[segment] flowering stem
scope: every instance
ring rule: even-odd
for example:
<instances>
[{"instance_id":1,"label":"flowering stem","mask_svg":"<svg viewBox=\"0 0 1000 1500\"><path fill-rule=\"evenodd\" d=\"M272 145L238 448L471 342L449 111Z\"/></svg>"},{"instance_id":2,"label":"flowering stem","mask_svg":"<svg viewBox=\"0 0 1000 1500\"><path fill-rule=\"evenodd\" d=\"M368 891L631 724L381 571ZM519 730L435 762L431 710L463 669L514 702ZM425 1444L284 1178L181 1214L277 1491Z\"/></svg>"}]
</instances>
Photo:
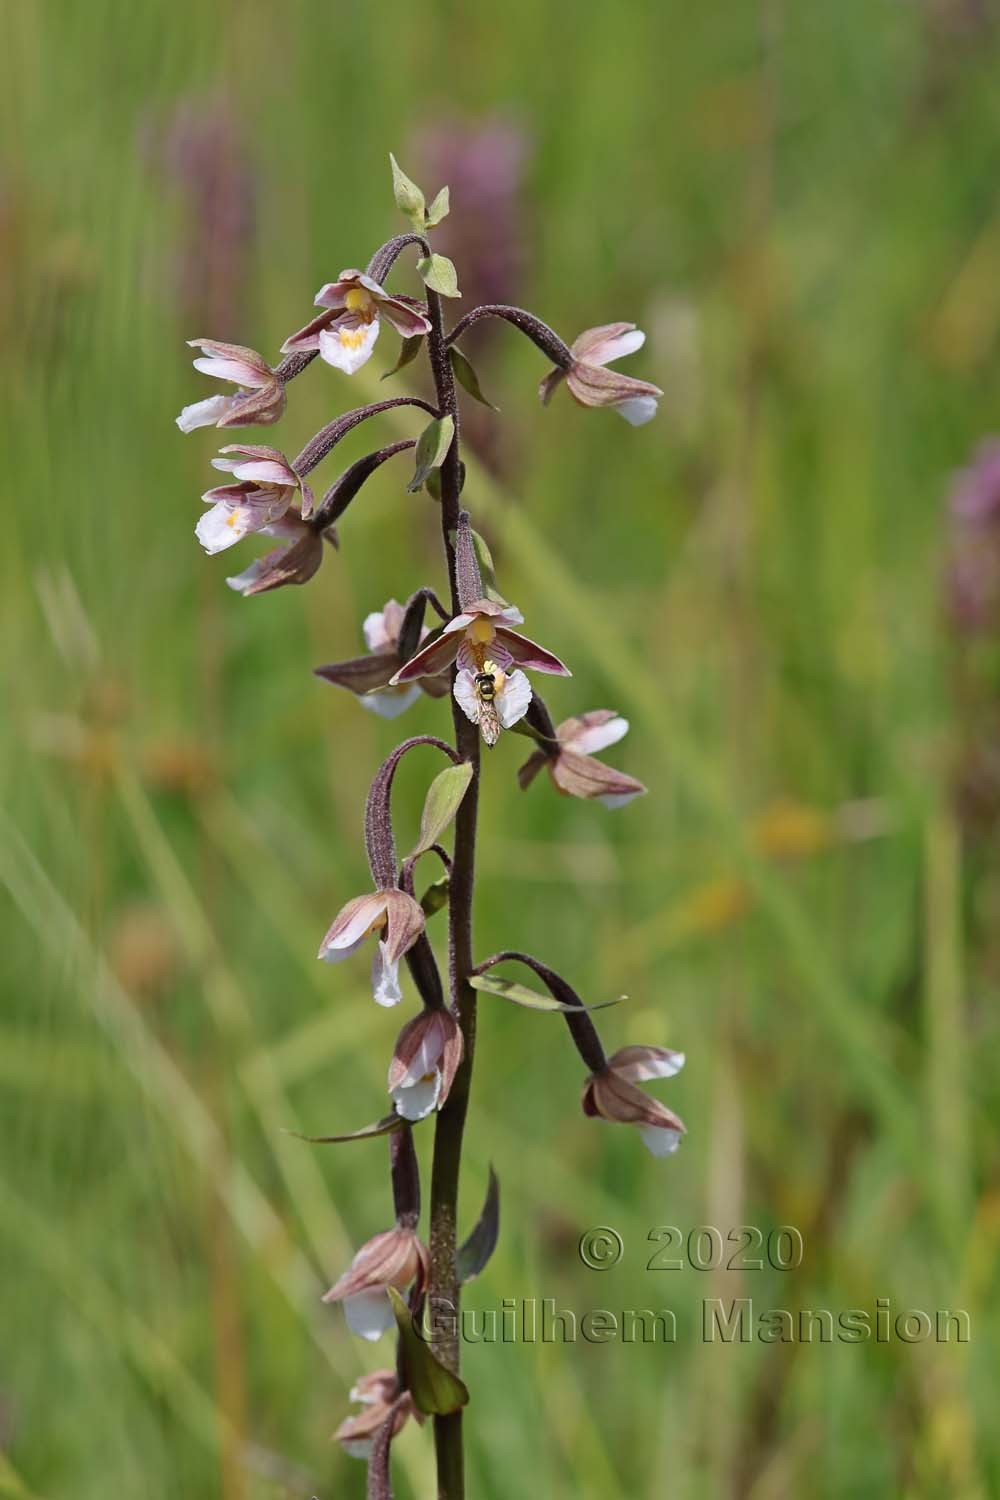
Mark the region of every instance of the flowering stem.
<instances>
[{"instance_id":1,"label":"flowering stem","mask_svg":"<svg viewBox=\"0 0 1000 1500\"><path fill-rule=\"evenodd\" d=\"M448 347L456 342L473 323L487 317L500 318L510 323L526 336L561 369L569 370L573 362L573 356L567 345L551 328L535 315L516 307L499 304L483 304L466 313L448 334L445 342Z\"/></svg>"},{"instance_id":2,"label":"flowering stem","mask_svg":"<svg viewBox=\"0 0 1000 1500\"><path fill-rule=\"evenodd\" d=\"M529 967L545 984L555 999L574 1008L563 1013L573 1041L584 1063L592 1073L601 1072L607 1065L607 1058L598 1034L579 996L561 976L531 955L518 950L504 950L488 958L475 967L474 973L479 975L502 963L517 962Z\"/></svg>"},{"instance_id":3,"label":"flowering stem","mask_svg":"<svg viewBox=\"0 0 1000 1500\"><path fill-rule=\"evenodd\" d=\"M472 911L479 780L479 733L454 700L452 705L456 747L461 757L472 766L472 778L457 813L449 901L449 971L451 999L463 1034L464 1054L446 1103L437 1116L430 1191L430 1261L429 1292L435 1354L457 1374L459 1359L457 1324L460 1291L456 1268L456 1227L461 1150L473 1068L476 1022L476 993L468 982L472 966ZM441 469L441 511L442 533L448 567L453 615L460 612L455 552L451 539L457 532L460 509L461 475L459 445L459 416L454 380L444 338L440 298L428 288L428 350L440 414L454 418L454 437ZM434 1418L439 1500L464 1500L464 1476L461 1411Z\"/></svg>"},{"instance_id":4,"label":"flowering stem","mask_svg":"<svg viewBox=\"0 0 1000 1500\"><path fill-rule=\"evenodd\" d=\"M397 407L410 406L422 409L433 417L440 414L431 406L419 397L397 397L371 404L345 413L328 424L311 439L293 461L292 466L296 473L302 476L308 475L347 434L360 424L373 416Z\"/></svg>"}]
</instances>

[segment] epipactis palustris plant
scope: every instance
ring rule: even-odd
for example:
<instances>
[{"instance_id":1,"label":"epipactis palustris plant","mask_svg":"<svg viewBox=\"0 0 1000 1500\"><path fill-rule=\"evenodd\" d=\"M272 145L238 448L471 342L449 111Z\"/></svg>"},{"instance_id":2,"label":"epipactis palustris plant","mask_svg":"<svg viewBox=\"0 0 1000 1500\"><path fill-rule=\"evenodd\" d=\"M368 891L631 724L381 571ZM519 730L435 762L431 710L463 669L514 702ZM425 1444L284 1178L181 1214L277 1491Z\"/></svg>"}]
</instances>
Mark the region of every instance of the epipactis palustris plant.
<instances>
[{"instance_id":1,"label":"epipactis palustris plant","mask_svg":"<svg viewBox=\"0 0 1000 1500\"><path fill-rule=\"evenodd\" d=\"M484 1268L499 1235L498 1187L493 1175L481 1217L461 1246L456 1235L461 1151L473 1068L477 994L500 996L529 1009L562 1014L586 1069L582 1102L585 1115L635 1126L655 1156L674 1152L685 1129L679 1118L637 1085L677 1073L684 1056L660 1047L630 1046L606 1056L587 1005L561 976L528 953L509 949L475 962L472 917L481 752L513 730L534 742L518 780L526 788L544 768L558 793L619 807L645 792L641 783L596 757L626 734L628 723L609 708L580 711L555 725L537 689L538 675L571 676L561 657L522 632L522 613L499 594L488 548L464 508L457 381L474 400L486 401L459 341L474 322L503 319L531 340L551 364L539 391L546 403L560 384L584 407L611 407L635 425L653 417L660 389L609 367L640 347L644 336L630 323L612 323L586 331L569 346L540 319L519 308L496 304L475 307L446 332L443 305L460 295L454 265L431 249L427 234L449 211L447 188L430 203L391 158L396 201L414 227L378 248L365 270L345 269L314 298L321 312L285 342L282 361L273 366L251 349L198 337L195 368L236 388L190 404L177 420L181 430L273 425L285 414L288 387L316 358L350 377L370 359L384 323L403 337L395 372L426 351L435 397L398 396L354 408L328 422L292 459L270 444L226 443L213 463L232 480L207 490L196 533L207 553L221 552L255 533L281 540L276 548L226 580L244 597L307 581L316 573L347 509L376 470L396 455L411 451L415 467L406 489L438 507L447 575L445 602L427 585L371 611L362 624L367 653L315 669L375 713L396 718L422 696L451 698L453 741L425 734L404 740L377 771L363 818L372 889L349 895L322 940L318 957L329 963L348 961L363 947L372 959L372 995L380 1006L396 1006L410 987L420 1007L400 1030L387 1070L388 1114L371 1126L321 1141L388 1139L394 1222L365 1242L324 1300L343 1304L349 1328L366 1340L397 1329L396 1367L364 1377L351 1394L363 1407L334 1434L348 1452L368 1460L368 1495L389 1497L391 1442L408 1418L433 1417L440 1498L463 1497L462 1409L470 1397L458 1373L457 1316L461 1286ZM403 859L397 853L391 803L393 779L403 757L425 746L448 762L429 785L417 843ZM310 478L349 432L385 411L407 409L426 415L418 435L381 446L349 465L317 498ZM435 1120L427 1240L420 1238L421 1192L412 1132ZM401 253L415 249L424 301L387 289ZM447 907L448 961L445 981L427 933L428 919ZM511 961L529 968L544 988L530 989L492 972ZM429 854L437 863L436 878L417 896L417 866ZM440 842L454 823L452 852Z\"/></svg>"}]
</instances>

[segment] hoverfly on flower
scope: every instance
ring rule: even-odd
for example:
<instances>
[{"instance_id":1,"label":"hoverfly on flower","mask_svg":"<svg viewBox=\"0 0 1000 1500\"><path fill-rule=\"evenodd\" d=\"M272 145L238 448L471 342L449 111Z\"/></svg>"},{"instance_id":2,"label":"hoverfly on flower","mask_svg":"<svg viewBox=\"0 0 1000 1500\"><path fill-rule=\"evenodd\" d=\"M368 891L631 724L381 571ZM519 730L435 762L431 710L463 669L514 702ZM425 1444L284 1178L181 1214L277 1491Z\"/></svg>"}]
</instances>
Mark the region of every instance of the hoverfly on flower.
<instances>
[{"instance_id":1,"label":"hoverfly on flower","mask_svg":"<svg viewBox=\"0 0 1000 1500\"><path fill-rule=\"evenodd\" d=\"M455 699L471 722L478 725L484 742L490 749L497 743L502 729L511 727L524 716L531 698L531 687L526 675L518 669L506 671L492 659L484 659L480 670L461 669L457 672L454 688Z\"/></svg>"}]
</instances>

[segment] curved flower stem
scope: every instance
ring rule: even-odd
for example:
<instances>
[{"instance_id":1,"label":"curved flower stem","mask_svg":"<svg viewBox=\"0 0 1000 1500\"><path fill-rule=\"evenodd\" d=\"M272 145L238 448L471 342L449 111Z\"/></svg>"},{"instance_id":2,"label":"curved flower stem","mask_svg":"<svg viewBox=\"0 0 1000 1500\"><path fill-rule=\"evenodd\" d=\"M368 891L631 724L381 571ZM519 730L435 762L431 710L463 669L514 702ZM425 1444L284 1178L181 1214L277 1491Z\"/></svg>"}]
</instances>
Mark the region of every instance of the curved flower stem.
<instances>
[{"instance_id":1,"label":"curved flower stem","mask_svg":"<svg viewBox=\"0 0 1000 1500\"><path fill-rule=\"evenodd\" d=\"M436 418L440 413L419 397L396 397L352 410L338 417L321 429L305 446L294 460L292 466L300 476L308 475L346 435L361 423L380 413L403 406L417 407Z\"/></svg>"},{"instance_id":2,"label":"curved flower stem","mask_svg":"<svg viewBox=\"0 0 1000 1500\"><path fill-rule=\"evenodd\" d=\"M303 372L318 355L318 351L301 351L287 355L275 369L275 373L282 382L286 384Z\"/></svg>"},{"instance_id":3,"label":"curved flower stem","mask_svg":"<svg viewBox=\"0 0 1000 1500\"><path fill-rule=\"evenodd\" d=\"M454 700L452 706L457 751L473 768L472 778L456 816L449 905L449 966L451 1001L462 1031L465 1051L446 1104L437 1116L430 1193L430 1264L429 1291L435 1354L457 1373L459 1360L457 1332L460 1290L456 1270L456 1222L462 1142L469 1098L475 1046L476 994L468 981L473 965L472 940L472 911L479 782L479 734ZM441 517L443 542L447 559L453 614L460 613L455 553L450 538L458 532L461 480L459 441L459 417L454 380L444 338L440 298L428 288L428 350L439 411L454 418L454 438L441 469ZM465 1494L461 1411L434 1418L439 1500L462 1500Z\"/></svg>"},{"instance_id":4,"label":"curved flower stem","mask_svg":"<svg viewBox=\"0 0 1000 1500\"><path fill-rule=\"evenodd\" d=\"M575 1008L563 1013L572 1038L584 1063L592 1073L602 1071L607 1066L607 1058L598 1034L579 996L561 976L533 956L519 950L503 950L482 961L473 971L476 975L483 974L501 963L518 962L528 967L541 979L556 1000Z\"/></svg>"},{"instance_id":5,"label":"curved flower stem","mask_svg":"<svg viewBox=\"0 0 1000 1500\"><path fill-rule=\"evenodd\" d=\"M395 236L379 248L372 257L367 268L367 275L380 284L382 284L401 252L410 244L419 244L423 257L430 256L430 247L425 237L416 233L408 233Z\"/></svg>"},{"instance_id":6,"label":"curved flower stem","mask_svg":"<svg viewBox=\"0 0 1000 1500\"><path fill-rule=\"evenodd\" d=\"M401 759L414 748L428 744L440 750L457 765L461 758L450 745L434 736L420 735L411 737L399 745L381 765L371 784L365 809L365 843L372 877L378 890L389 890L396 886L397 874L397 858L391 818L391 796L393 781Z\"/></svg>"},{"instance_id":7,"label":"curved flower stem","mask_svg":"<svg viewBox=\"0 0 1000 1500\"><path fill-rule=\"evenodd\" d=\"M573 356L567 345L551 328L535 315L517 307L499 304L484 304L473 309L462 317L447 335L445 342L448 347L455 343L473 323L487 317L499 318L509 322L533 342L555 365L564 370L569 370L573 363Z\"/></svg>"}]
</instances>

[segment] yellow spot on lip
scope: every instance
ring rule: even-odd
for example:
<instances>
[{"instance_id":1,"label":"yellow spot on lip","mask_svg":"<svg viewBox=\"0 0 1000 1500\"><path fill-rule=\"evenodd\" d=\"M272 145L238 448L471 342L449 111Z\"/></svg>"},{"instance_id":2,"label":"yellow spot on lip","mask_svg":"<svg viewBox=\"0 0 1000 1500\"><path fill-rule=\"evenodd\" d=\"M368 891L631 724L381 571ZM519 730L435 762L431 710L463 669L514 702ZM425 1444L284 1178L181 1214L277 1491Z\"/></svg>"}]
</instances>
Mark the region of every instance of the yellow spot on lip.
<instances>
[{"instance_id":1,"label":"yellow spot on lip","mask_svg":"<svg viewBox=\"0 0 1000 1500\"><path fill-rule=\"evenodd\" d=\"M228 516L225 523L227 526L233 528L238 524L239 516L239 510L233 510Z\"/></svg>"},{"instance_id":2,"label":"yellow spot on lip","mask_svg":"<svg viewBox=\"0 0 1000 1500\"><path fill-rule=\"evenodd\" d=\"M495 634L495 629L490 619L478 615L469 625L467 631L468 639L477 644L486 644L493 641Z\"/></svg>"},{"instance_id":3,"label":"yellow spot on lip","mask_svg":"<svg viewBox=\"0 0 1000 1500\"><path fill-rule=\"evenodd\" d=\"M364 330L360 329L352 329L344 327L339 330L339 340L342 346L346 348L355 349L359 348L364 342Z\"/></svg>"},{"instance_id":4,"label":"yellow spot on lip","mask_svg":"<svg viewBox=\"0 0 1000 1500\"><path fill-rule=\"evenodd\" d=\"M369 291L362 287L353 287L345 295L345 306L348 311L363 316L366 322L370 322L376 314L377 310L375 300Z\"/></svg>"}]
</instances>

